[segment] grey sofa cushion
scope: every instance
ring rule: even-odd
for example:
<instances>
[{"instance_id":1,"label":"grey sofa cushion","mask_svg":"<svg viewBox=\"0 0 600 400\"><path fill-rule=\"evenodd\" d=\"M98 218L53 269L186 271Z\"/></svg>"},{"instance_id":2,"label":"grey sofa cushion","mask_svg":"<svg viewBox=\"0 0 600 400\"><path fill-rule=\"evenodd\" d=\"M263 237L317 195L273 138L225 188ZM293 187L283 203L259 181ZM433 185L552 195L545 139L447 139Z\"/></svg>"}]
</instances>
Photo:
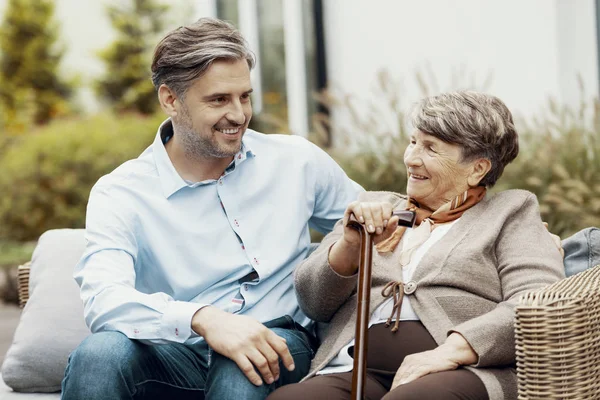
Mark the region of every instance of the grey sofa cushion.
<instances>
[{"instance_id":1,"label":"grey sofa cushion","mask_svg":"<svg viewBox=\"0 0 600 400\"><path fill-rule=\"evenodd\" d=\"M29 286L30 297L23 311L14 336L13 342L6 355L2 368L2 377L7 385L16 391L29 392L50 392L59 391L69 353L90 333L83 319L83 306L79 296L79 288L72 276L74 267L83 253L85 244L84 230L61 229L48 231L41 236L32 257Z\"/></svg>"},{"instance_id":2,"label":"grey sofa cushion","mask_svg":"<svg viewBox=\"0 0 600 400\"><path fill-rule=\"evenodd\" d=\"M0 400L60 400L60 393L30 393L14 392L12 389L5 385L0 374Z\"/></svg>"},{"instance_id":3,"label":"grey sofa cushion","mask_svg":"<svg viewBox=\"0 0 600 400\"><path fill-rule=\"evenodd\" d=\"M595 227L591 227L582 230L562 241L562 246L565 252L564 264L566 276L570 276L600 264L600 229Z\"/></svg>"}]
</instances>

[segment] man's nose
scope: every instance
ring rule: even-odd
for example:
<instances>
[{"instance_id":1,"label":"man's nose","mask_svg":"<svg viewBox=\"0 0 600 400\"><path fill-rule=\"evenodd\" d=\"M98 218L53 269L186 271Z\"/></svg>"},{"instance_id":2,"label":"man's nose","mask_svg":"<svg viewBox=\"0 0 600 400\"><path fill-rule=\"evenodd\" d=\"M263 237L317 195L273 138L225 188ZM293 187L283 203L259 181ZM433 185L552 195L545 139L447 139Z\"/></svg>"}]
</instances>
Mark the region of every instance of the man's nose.
<instances>
[{"instance_id":1,"label":"man's nose","mask_svg":"<svg viewBox=\"0 0 600 400\"><path fill-rule=\"evenodd\" d=\"M226 116L229 121L239 125L241 125L245 123L246 117L244 111L243 105L239 102L233 102L229 111Z\"/></svg>"}]
</instances>

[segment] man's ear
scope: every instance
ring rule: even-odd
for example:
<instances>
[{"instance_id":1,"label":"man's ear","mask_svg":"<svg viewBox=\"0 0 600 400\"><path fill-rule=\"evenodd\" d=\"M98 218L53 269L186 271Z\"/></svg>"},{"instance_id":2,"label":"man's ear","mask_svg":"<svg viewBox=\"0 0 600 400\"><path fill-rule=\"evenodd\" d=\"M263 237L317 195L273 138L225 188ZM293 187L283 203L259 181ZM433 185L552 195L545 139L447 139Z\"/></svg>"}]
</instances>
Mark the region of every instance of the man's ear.
<instances>
[{"instance_id":1,"label":"man's ear","mask_svg":"<svg viewBox=\"0 0 600 400\"><path fill-rule=\"evenodd\" d=\"M161 84L158 90L158 97L161 107L165 113L171 117L177 116L177 111L176 102L180 101L174 91L165 84Z\"/></svg>"},{"instance_id":2,"label":"man's ear","mask_svg":"<svg viewBox=\"0 0 600 400\"><path fill-rule=\"evenodd\" d=\"M491 170L492 164L491 166L491 161L485 158L481 158L474 161L472 171L468 178L468 183L469 187L474 187L478 186L480 182L487 174Z\"/></svg>"}]
</instances>

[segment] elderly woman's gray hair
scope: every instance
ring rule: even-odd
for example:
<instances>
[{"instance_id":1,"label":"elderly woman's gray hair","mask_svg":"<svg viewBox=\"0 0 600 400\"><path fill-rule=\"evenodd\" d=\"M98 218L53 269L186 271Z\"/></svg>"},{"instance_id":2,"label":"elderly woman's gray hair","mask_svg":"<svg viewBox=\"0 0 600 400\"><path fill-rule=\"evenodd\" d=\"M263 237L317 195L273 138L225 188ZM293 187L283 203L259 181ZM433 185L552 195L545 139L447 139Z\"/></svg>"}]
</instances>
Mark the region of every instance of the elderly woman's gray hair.
<instances>
[{"instance_id":1,"label":"elderly woman's gray hair","mask_svg":"<svg viewBox=\"0 0 600 400\"><path fill-rule=\"evenodd\" d=\"M180 27L170 32L160 41L155 49L151 68L153 84L157 90L161 84L165 84L174 91L180 97L184 97L187 90L193 81L204 73L217 60L236 60L245 59L250 69L254 68L255 62L254 56L248 47L247 43L238 30L230 23L216 19L202 18L195 23Z\"/></svg>"},{"instance_id":2,"label":"elderly woman's gray hair","mask_svg":"<svg viewBox=\"0 0 600 400\"><path fill-rule=\"evenodd\" d=\"M415 128L421 131L432 135L446 142L459 145L462 149L462 156L464 161L470 161L479 158L485 158L491 161L492 166L490 172L481 180L480 185L490 187L494 185L503 172L506 165L515 159L519 152L518 137L511 113L503 102L495 96L473 91L461 91L442 94L426 98L417 103L413 111L412 123Z\"/></svg>"}]
</instances>

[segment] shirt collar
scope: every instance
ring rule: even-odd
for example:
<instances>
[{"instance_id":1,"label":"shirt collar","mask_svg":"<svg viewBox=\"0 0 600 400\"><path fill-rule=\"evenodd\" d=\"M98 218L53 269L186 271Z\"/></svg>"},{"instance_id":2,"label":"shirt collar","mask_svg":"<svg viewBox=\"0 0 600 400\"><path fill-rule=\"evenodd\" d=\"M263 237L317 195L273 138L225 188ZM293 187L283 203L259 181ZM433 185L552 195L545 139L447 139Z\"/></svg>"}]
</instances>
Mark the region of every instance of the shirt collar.
<instances>
[{"instance_id":1,"label":"shirt collar","mask_svg":"<svg viewBox=\"0 0 600 400\"><path fill-rule=\"evenodd\" d=\"M204 184L215 182L215 180L209 180L201 182L189 184L181 177L173 165L164 145L175 135L170 117L160 125L152 147L155 162L164 196L168 198L181 189L186 186L195 187ZM225 169L224 176L230 173L248 158L255 155L248 144L245 136L242 140L242 145L240 150L235 156L233 162Z\"/></svg>"}]
</instances>

